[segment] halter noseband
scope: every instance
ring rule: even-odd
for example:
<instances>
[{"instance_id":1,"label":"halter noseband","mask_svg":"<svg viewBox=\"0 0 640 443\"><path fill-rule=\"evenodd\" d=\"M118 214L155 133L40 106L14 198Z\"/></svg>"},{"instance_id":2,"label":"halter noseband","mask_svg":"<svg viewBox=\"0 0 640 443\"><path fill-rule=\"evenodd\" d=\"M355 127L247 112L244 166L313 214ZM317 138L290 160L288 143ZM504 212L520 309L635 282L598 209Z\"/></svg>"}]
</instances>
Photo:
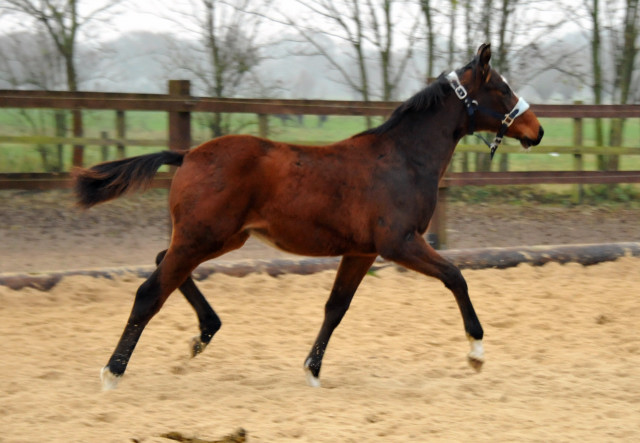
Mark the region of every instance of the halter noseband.
<instances>
[{"instance_id":1,"label":"halter noseband","mask_svg":"<svg viewBox=\"0 0 640 443\"><path fill-rule=\"evenodd\" d=\"M479 111L501 120L502 124L493 141L489 144L485 139L478 135L475 135L485 142L490 149L490 157L492 159L505 134L516 118L529 109L529 105L524 98L520 97L513 109L508 114L501 114L493 110L480 106L476 100L471 100L465 87L461 84L457 72L453 71L446 76L446 77L458 98L464 102L469 117L468 134L473 134L475 131L475 120L474 116L476 111Z\"/></svg>"}]
</instances>

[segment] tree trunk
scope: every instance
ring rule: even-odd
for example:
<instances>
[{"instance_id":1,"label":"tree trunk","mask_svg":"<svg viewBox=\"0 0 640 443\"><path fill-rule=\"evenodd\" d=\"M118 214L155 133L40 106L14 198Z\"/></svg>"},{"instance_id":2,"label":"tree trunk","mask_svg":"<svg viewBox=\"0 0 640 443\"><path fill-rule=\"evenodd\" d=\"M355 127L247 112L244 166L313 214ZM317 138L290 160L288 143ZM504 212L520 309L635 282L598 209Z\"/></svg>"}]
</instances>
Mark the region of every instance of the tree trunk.
<instances>
[{"instance_id":1,"label":"tree trunk","mask_svg":"<svg viewBox=\"0 0 640 443\"><path fill-rule=\"evenodd\" d=\"M430 3L430 0L421 0L421 7L423 14L425 18L427 30L427 39L426 37L427 45L426 76L428 80L434 76L434 57L435 41L434 43L435 35L433 30L432 15L432 11Z\"/></svg>"},{"instance_id":2,"label":"tree trunk","mask_svg":"<svg viewBox=\"0 0 640 443\"><path fill-rule=\"evenodd\" d=\"M593 77L592 92L594 96L594 104L598 105L602 103L602 70L600 57L601 41L599 18L599 0L593 0L592 9L590 12L592 23L591 54L592 61ZM595 140L596 146L604 146L603 126L602 119L598 118L594 120ZM605 170L605 155L598 155L596 156L598 170Z\"/></svg>"},{"instance_id":3,"label":"tree trunk","mask_svg":"<svg viewBox=\"0 0 640 443\"><path fill-rule=\"evenodd\" d=\"M618 103L625 104L628 102L632 84L635 61L638 51L636 45L636 41L638 36L639 4L639 0L626 0L626 7L623 28L623 40L621 46L621 50L616 61L616 69L615 86L619 93ZM609 146L622 146L623 140L624 119L613 119L611 123L610 137ZM618 170L619 166L619 157L615 155L610 155L607 159L607 170ZM617 185L609 185L609 198L613 197L613 191Z\"/></svg>"},{"instance_id":4,"label":"tree trunk","mask_svg":"<svg viewBox=\"0 0 640 443\"><path fill-rule=\"evenodd\" d=\"M448 44L448 57L447 62L448 68L452 68L454 61L455 40L456 18L456 4L457 4L456 0L451 0L451 16L449 17L450 21L450 26Z\"/></svg>"}]
</instances>

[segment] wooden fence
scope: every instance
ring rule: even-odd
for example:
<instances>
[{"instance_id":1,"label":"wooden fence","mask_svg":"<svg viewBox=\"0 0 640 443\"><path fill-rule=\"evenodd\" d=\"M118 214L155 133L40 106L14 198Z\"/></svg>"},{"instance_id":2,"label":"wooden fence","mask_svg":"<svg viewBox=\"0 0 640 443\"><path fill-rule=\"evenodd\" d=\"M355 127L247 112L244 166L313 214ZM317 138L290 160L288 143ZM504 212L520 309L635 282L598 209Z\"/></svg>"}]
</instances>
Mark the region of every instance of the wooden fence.
<instances>
[{"instance_id":1,"label":"wooden fence","mask_svg":"<svg viewBox=\"0 0 640 443\"><path fill-rule=\"evenodd\" d=\"M0 107L25 109L36 108L69 110L74 112L72 137L37 137L39 143L73 145L73 166L83 166L84 145L117 146L124 153L124 146L162 146L171 149L188 149L192 146L191 127L192 112L258 114L260 136L268 136L268 115L280 114L303 115L387 116L400 102L371 102L324 100L230 99L191 96L189 81L169 80L168 94L146 94L42 91L0 90ZM544 153L556 152L574 155L574 171L499 172L456 172L447 174L443 182L439 207L431 229L433 233L431 240L436 246L444 246L446 242L444 215L444 191L448 186L536 184L549 183L588 184L611 183L640 183L640 171L582 171L582 154L640 155L640 146L631 148L621 147L602 148L582 146L582 120L586 118L640 118L640 105L594 105L573 104L569 105L532 105L532 109L538 117L574 119L574 146L542 146L534 148L534 152ZM169 117L167 140L136 140L126 138L126 111L166 111ZM42 189L65 188L71 185L69 173L0 173L0 189ZM84 138L81 114L82 110L113 110L115 114L115 137ZM32 144L35 137L2 135L0 137L0 144ZM169 187L170 173L159 173L154 183L155 187ZM459 146L457 152L486 152L485 146ZM502 146L500 153L518 152L519 148Z\"/></svg>"}]
</instances>

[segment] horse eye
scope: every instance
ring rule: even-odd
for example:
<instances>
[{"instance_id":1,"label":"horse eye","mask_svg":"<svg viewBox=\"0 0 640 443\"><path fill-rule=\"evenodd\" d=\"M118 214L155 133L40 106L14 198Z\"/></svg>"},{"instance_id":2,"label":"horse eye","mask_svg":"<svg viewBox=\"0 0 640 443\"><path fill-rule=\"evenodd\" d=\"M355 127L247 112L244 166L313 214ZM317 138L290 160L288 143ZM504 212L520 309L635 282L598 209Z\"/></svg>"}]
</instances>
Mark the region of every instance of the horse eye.
<instances>
[{"instance_id":1,"label":"horse eye","mask_svg":"<svg viewBox=\"0 0 640 443\"><path fill-rule=\"evenodd\" d=\"M510 88L507 84L501 84L498 88L499 92L503 94L504 96L509 97L513 94L513 93Z\"/></svg>"}]
</instances>

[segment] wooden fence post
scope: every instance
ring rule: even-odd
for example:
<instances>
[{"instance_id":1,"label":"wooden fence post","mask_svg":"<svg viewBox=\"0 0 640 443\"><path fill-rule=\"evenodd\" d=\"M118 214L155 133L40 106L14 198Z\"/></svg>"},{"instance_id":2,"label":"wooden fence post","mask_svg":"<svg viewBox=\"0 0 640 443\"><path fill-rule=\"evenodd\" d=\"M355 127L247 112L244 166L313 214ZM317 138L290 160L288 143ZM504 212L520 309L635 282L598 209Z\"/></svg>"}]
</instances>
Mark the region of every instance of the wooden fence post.
<instances>
[{"instance_id":1,"label":"wooden fence post","mask_svg":"<svg viewBox=\"0 0 640 443\"><path fill-rule=\"evenodd\" d=\"M573 144L575 148L579 148L583 146L583 119L579 117L573 119ZM572 200L573 204L582 204L584 195L583 184L576 184L573 191ZM573 167L574 171L583 171L583 158L582 154L574 154L573 163ZM576 101L575 104L582 104L582 101Z\"/></svg>"},{"instance_id":2,"label":"wooden fence post","mask_svg":"<svg viewBox=\"0 0 640 443\"><path fill-rule=\"evenodd\" d=\"M82 111L79 109L72 110L73 122L73 136L79 138L83 137L83 124ZM84 146L78 144L73 146L72 165L75 167L82 167L84 162Z\"/></svg>"},{"instance_id":3,"label":"wooden fence post","mask_svg":"<svg viewBox=\"0 0 640 443\"><path fill-rule=\"evenodd\" d=\"M169 146L170 150L188 150L191 145L191 112L179 112L169 111ZM185 100L188 100L190 96L190 80L169 80L168 86L170 98L179 98L184 97ZM169 238L171 238L172 224L170 216L168 221L169 233ZM170 166L171 173L175 172L176 166Z\"/></svg>"},{"instance_id":4,"label":"wooden fence post","mask_svg":"<svg viewBox=\"0 0 640 443\"><path fill-rule=\"evenodd\" d=\"M55 135L58 137L67 137L67 112L58 109L54 111L55 127ZM57 146L57 170L61 172L65 170L64 163L64 145L60 142Z\"/></svg>"},{"instance_id":5,"label":"wooden fence post","mask_svg":"<svg viewBox=\"0 0 640 443\"><path fill-rule=\"evenodd\" d=\"M191 113L187 111L185 112L169 112L169 148L172 150L186 150L190 148L191 142ZM169 95L173 98L179 98L184 97L186 101L190 96L190 80L169 80Z\"/></svg>"},{"instance_id":6,"label":"wooden fence post","mask_svg":"<svg viewBox=\"0 0 640 443\"><path fill-rule=\"evenodd\" d=\"M447 189L443 182L440 182L438 190L438 197L435 209L426 233L426 241L435 249L446 249L447 245L446 224L446 207Z\"/></svg>"},{"instance_id":7,"label":"wooden fence post","mask_svg":"<svg viewBox=\"0 0 640 443\"><path fill-rule=\"evenodd\" d=\"M258 114L259 136L263 138L267 138L269 135L268 115L264 114Z\"/></svg>"},{"instance_id":8,"label":"wooden fence post","mask_svg":"<svg viewBox=\"0 0 640 443\"><path fill-rule=\"evenodd\" d=\"M101 131L101 137L102 141L101 148L101 161L104 162L108 160L109 156L109 147L107 139L108 139L108 132L106 131Z\"/></svg>"},{"instance_id":9,"label":"wooden fence post","mask_svg":"<svg viewBox=\"0 0 640 443\"><path fill-rule=\"evenodd\" d=\"M116 138L123 140L126 138L126 127L125 112L121 110L116 110ZM126 157L125 147L124 143L116 143L117 153L117 158L122 158Z\"/></svg>"}]
</instances>

